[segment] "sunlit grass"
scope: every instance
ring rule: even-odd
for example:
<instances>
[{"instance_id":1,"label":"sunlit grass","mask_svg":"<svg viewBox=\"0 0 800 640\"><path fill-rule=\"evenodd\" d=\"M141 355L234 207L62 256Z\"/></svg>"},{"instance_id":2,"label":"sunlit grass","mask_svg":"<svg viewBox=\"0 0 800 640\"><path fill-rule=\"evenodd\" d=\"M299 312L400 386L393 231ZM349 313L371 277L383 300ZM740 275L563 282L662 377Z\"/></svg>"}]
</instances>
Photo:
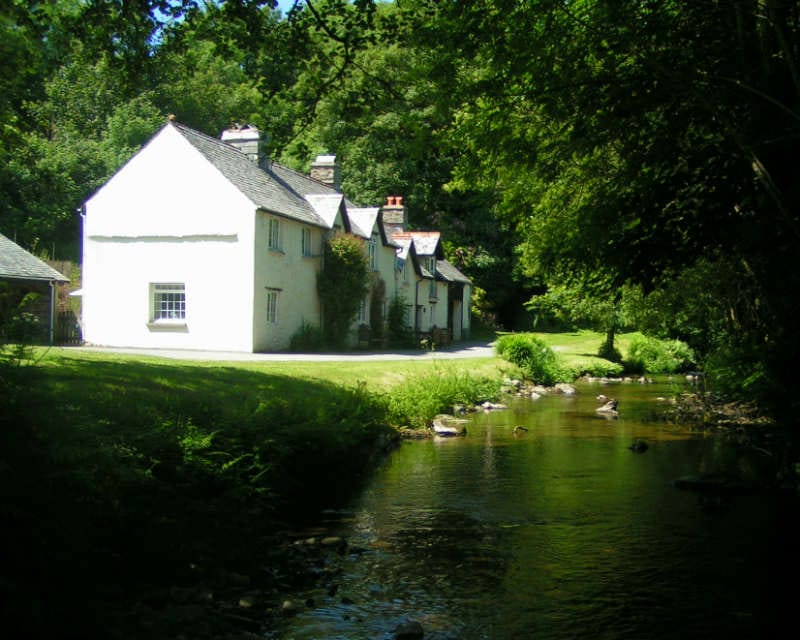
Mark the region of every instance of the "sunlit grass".
<instances>
[{"instance_id":1,"label":"sunlit grass","mask_svg":"<svg viewBox=\"0 0 800 640\"><path fill-rule=\"evenodd\" d=\"M115 363L126 366L138 363L162 367L177 374L184 367L207 369L211 371L236 370L243 376L247 373L276 375L289 379L321 381L347 387L364 383L370 389L384 391L410 378L444 370L454 372L464 371L487 376L498 375L498 368L504 365L503 361L495 357L460 359L440 359L436 358L413 360L370 360L312 361L242 361L186 360L141 355L58 347L39 350L37 356L40 366L51 367L71 361L75 364L96 362Z\"/></svg>"}]
</instances>

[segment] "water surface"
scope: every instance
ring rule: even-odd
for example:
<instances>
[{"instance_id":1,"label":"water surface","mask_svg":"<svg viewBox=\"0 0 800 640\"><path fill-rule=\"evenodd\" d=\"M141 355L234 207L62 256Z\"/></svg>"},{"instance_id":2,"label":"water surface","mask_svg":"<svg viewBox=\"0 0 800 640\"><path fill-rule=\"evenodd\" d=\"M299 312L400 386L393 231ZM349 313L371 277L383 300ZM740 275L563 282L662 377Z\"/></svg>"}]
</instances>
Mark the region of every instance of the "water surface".
<instances>
[{"instance_id":1,"label":"water surface","mask_svg":"<svg viewBox=\"0 0 800 640\"><path fill-rule=\"evenodd\" d=\"M769 638L781 621L791 618L792 594L798 579L796 546L799 531L795 499L766 494L731 497L702 496L673 488L671 480L691 473L723 471L754 478L770 464L762 453L743 451L722 438L703 435L654 419L673 386L666 381L653 385L580 385L577 397L549 396L536 401L515 400L506 411L474 414L465 438L406 443L388 458L357 501L326 524L328 532L348 537L348 553L329 560L328 575L314 590L291 596L310 604L274 636L289 639L380 639L393 637L392 630L405 619L420 621L427 639L586 638ZM598 393L619 398L619 418L608 421L594 412ZM637 454L627 448L637 438L649 443L646 453ZM518 424L529 431L513 433Z\"/></svg>"}]
</instances>

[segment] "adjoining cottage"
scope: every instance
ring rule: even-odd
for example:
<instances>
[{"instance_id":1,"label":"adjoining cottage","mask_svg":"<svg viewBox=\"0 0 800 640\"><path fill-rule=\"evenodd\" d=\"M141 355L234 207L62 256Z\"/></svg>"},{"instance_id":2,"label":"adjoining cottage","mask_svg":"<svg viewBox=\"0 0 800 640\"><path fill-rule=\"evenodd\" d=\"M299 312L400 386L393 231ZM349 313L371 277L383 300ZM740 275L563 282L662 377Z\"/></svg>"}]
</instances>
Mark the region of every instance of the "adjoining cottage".
<instances>
[{"instance_id":1,"label":"adjoining cottage","mask_svg":"<svg viewBox=\"0 0 800 640\"><path fill-rule=\"evenodd\" d=\"M433 236L406 231L406 213L400 197L389 198L385 207L358 207L341 194L338 165L334 156L318 156L308 176L271 161L264 155L260 132L252 126L234 127L215 139L171 120L83 206L83 335L86 342L101 345L158 348L184 348L255 352L287 349L292 336L305 325L319 326L324 320L317 292L317 275L321 267L323 243L334 233L347 232L363 239L375 285L353 324L352 343L359 325L377 325L385 320L387 302L398 295L412 307L408 325L418 334L437 329L458 339L468 335L470 281L443 259L437 233Z\"/></svg>"},{"instance_id":2,"label":"adjoining cottage","mask_svg":"<svg viewBox=\"0 0 800 640\"><path fill-rule=\"evenodd\" d=\"M3 338L15 341L19 340L53 343L55 334L57 289L70 280L64 275L27 251L0 233L0 318L2 322ZM31 295L29 301L20 308L26 296Z\"/></svg>"}]
</instances>

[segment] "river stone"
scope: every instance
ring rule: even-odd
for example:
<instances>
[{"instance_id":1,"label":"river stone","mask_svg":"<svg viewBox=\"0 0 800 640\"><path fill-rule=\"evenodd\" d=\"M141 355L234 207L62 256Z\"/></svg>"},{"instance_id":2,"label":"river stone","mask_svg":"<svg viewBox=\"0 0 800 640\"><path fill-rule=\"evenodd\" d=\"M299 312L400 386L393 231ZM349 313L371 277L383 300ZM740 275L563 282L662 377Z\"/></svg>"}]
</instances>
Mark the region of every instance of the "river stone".
<instances>
[{"instance_id":1,"label":"river stone","mask_svg":"<svg viewBox=\"0 0 800 640\"><path fill-rule=\"evenodd\" d=\"M343 544L343 538L336 536L328 536L322 538L320 542L321 546L337 546Z\"/></svg>"},{"instance_id":2,"label":"river stone","mask_svg":"<svg viewBox=\"0 0 800 640\"><path fill-rule=\"evenodd\" d=\"M281 605L280 609L282 614L286 616L295 615L301 610L301 606L291 600L285 600Z\"/></svg>"},{"instance_id":3,"label":"river stone","mask_svg":"<svg viewBox=\"0 0 800 640\"><path fill-rule=\"evenodd\" d=\"M576 394L577 392L574 386L566 383L557 383L555 387L556 392L566 395L570 396Z\"/></svg>"},{"instance_id":4,"label":"river stone","mask_svg":"<svg viewBox=\"0 0 800 640\"><path fill-rule=\"evenodd\" d=\"M407 620L397 626L394 631L394 640L417 640L424 637L424 630L422 626L418 621L412 620Z\"/></svg>"}]
</instances>

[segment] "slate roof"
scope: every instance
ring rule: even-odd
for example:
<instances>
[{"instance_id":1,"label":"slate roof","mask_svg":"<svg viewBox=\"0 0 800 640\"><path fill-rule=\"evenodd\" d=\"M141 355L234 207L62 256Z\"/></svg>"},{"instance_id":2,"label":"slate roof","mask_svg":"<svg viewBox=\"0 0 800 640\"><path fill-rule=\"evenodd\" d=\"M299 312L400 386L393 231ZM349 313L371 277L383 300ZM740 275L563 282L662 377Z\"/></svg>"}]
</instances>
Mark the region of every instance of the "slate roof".
<instances>
[{"instance_id":1,"label":"slate roof","mask_svg":"<svg viewBox=\"0 0 800 640\"><path fill-rule=\"evenodd\" d=\"M333 188L309 177L272 161L263 168L254 163L243 153L231 145L175 122L171 122L166 126L172 126L196 149L225 176L227 180L253 202L256 207L296 220L317 226L330 228L328 221L317 212L307 196L342 196Z\"/></svg>"},{"instance_id":2,"label":"slate roof","mask_svg":"<svg viewBox=\"0 0 800 640\"><path fill-rule=\"evenodd\" d=\"M392 234L391 239L396 242L410 238L413 242L416 254L420 256L432 256L438 254L440 236L440 232L436 231L406 231L402 232L396 232Z\"/></svg>"},{"instance_id":3,"label":"slate roof","mask_svg":"<svg viewBox=\"0 0 800 640\"><path fill-rule=\"evenodd\" d=\"M467 284L471 284L471 280L457 269L457 268L446 260L438 260L436 264L437 270L437 274L441 276L445 280L449 282L454 282Z\"/></svg>"},{"instance_id":4,"label":"slate roof","mask_svg":"<svg viewBox=\"0 0 800 640\"><path fill-rule=\"evenodd\" d=\"M11 279L48 281L69 282L65 276L6 237L0 234L0 279Z\"/></svg>"}]
</instances>

